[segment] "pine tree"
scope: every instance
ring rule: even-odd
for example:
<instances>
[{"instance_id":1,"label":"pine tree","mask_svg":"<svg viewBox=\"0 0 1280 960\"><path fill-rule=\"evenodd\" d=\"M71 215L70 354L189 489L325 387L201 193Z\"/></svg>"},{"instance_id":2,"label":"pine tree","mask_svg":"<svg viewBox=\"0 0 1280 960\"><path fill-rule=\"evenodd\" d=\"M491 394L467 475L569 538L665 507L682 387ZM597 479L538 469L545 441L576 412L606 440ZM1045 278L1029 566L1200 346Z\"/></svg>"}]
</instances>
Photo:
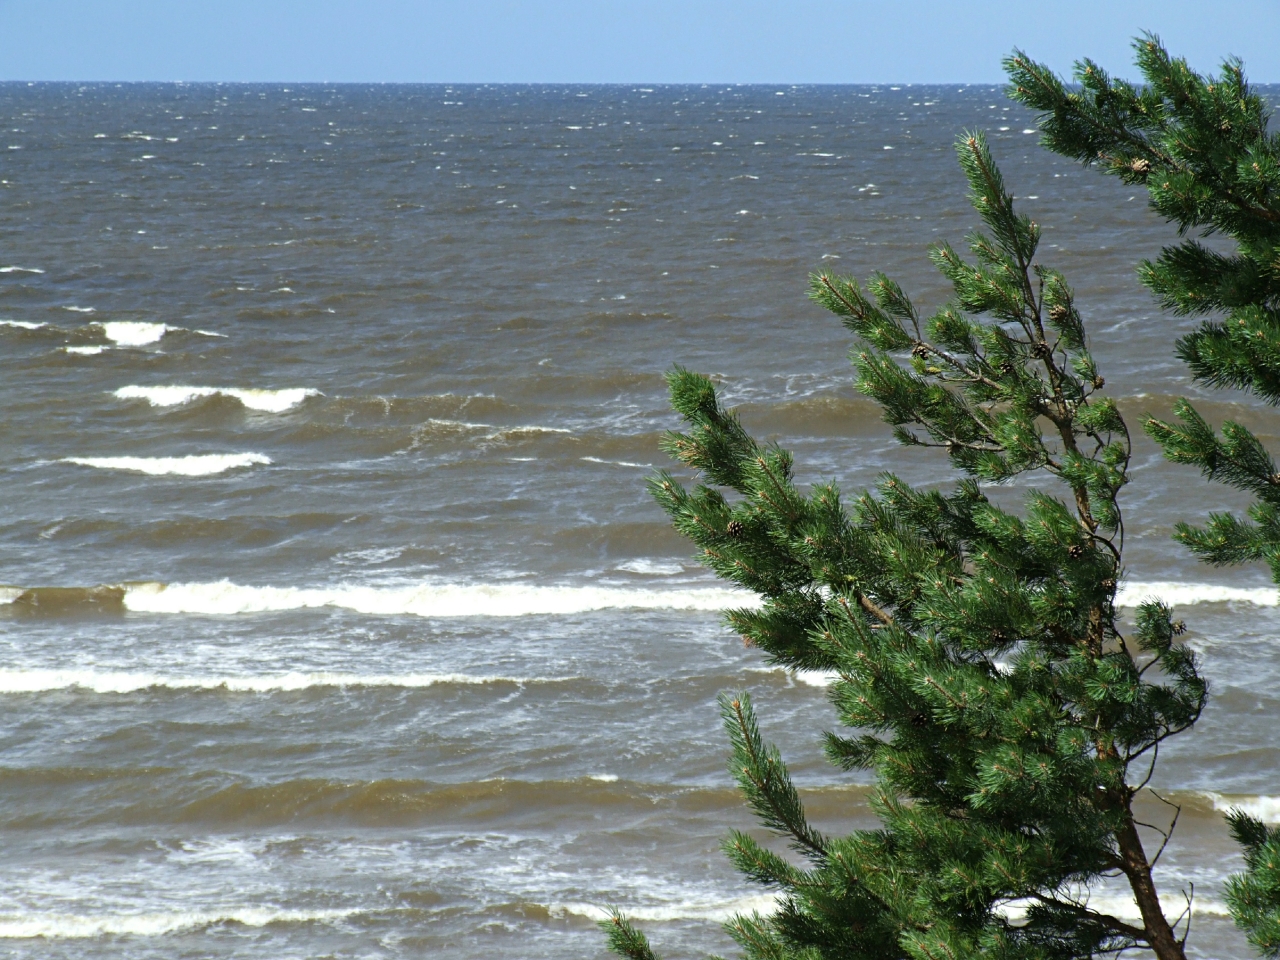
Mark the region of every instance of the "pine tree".
<instances>
[{"instance_id":1,"label":"pine tree","mask_svg":"<svg viewBox=\"0 0 1280 960\"><path fill-rule=\"evenodd\" d=\"M853 332L858 389L879 403L899 442L942 450L962 477L949 491L916 488L891 474L847 504L831 482L801 488L786 450L753 440L707 378L677 367L668 377L673 405L686 424L665 446L702 481L690 490L665 471L651 480L652 494L717 575L761 596L762 606L728 611L727 623L776 665L834 673L830 696L843 729L826 735L826 755L843 770L874 772L872 804L881 828L833 837L811 824L779 752L764 740L747 693L726 694L720 705L731 744L729 769L760 823L790 846L785 856L740 831L728 835L724 850L743 875L779 894L775 912L735 917L727 926L749 960L800 958L1063 960L1146 946L1162 960L1182 960L1190 910L1168 917L1152 880L1154 834L1135 821L1132 802L1151 776L1159 744L1193 725L1203 708L1207 688L1167 606L1145 602L1127 634L1115 608L1124 530L1117 497L1129 479L1130 434L1088 349L1083 320L1064 276L1038 260L1039 227L1017 212L981 134L961 136L956 149L984 228L967 237L971 259L944 243L930 254L955 291L952 301L925 318L895 282L878 273L865 284L825 273L812 277L812 297ZM1108 878L1128 883L1142 915L1140 924L1093 907L1087 892ZM616 953L639 960L656 956L644 936L617 913L602 924ZM1032 489L1018 512L1004 509L987 496L992 485L1033 476L1055 486L1061 496Z\"/></svg>"},{"instance_id":2,"label":"pine tree","mask_svg":"<svg viewBox=\"0 0 1280 960\"><path fill-rule=\"evenodd\" d=\"M1240 60L1227 59L1218 76L1200 76L1182 59L1171 57L1155 35L1145 35L1133 43L1142 86L1115 80L1089 59L1077 63L1074 89L1019 51L1005 61L1014 98L1040 111L1044 146L1147 189L1151 207L1176 226L1184 241L1164 248L1155 262L1143 262L1139 274L1163 307L1177 314L1207 317L1196 331L1178 341L1177 350L1198 383L1250 391L1272 405L1280 403L1280 136L1269 132L1267 103L1247 84ZM1247 491L1256 498L1245 520L1228 513L1211 513L1204 527L1179 522L1175 537L1203 561L1219 566L1264 561L1280 584L1280 470L1262 443L1243 425L1227 421L1218 433L1185 397L1174 405L1175 423L1149 418L1142 425L1171 461L1196 466L1210 479ZM1267 956L1280 956L1280 833L1237 811L1227 817L1234 836L1245 846L1247 870L1229 882L1228 901L1236 921ZM1200 242L1211 233L1231 238L1236 249L1227 255Z\"/></svg>"}]
</instances>

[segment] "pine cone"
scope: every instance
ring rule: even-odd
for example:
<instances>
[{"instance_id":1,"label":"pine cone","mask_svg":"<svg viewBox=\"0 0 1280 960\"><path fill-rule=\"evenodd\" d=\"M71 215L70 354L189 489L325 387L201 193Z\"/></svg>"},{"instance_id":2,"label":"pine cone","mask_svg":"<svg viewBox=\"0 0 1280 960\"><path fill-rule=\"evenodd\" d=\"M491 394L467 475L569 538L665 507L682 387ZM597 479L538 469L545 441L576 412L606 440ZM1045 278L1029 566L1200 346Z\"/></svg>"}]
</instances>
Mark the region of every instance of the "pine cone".
<instances>
[{"instance_id":1,"label":"pine cone","mask_svg":"<svg viewBox=\"0 0 1280 960\"><path fill-rule=\"evenodd\" d=\"M1049 358L1053 352L1047 343L1041 341L1033 344L1031 350L1032 356L1037 359L1044 360Z\"/></svg>"},{"instance_id":2,"label":"pine cone","mask_svg":"<svg viewBox=\"0 0 1280 960\"><path fill-rule=\"evenodd\" d=\"M911 355L918 359L923 359L928 356L928 350L924 343L916 343L911 350Z\"/></svg>"},{"instance_id":3,"label":"pine cone","mask_svg":"<svg viewBox=\"0 0 1280 960\"><path fill-rule=\"evenodd\" d=\"M1068 306L1061 304L1055 304L1050 308L1049 315L1051 321L1060 324L1068 319L1070 312Z\"/></svg>"},{"instance_id":4,"label":"pine cone","mask_svg":"<svg viewBox=\"0 0 1280 960\"><path fill-rule=\"evenodd\" d=\"M1069 557L1072 559L1079 559L1084 553L1084 548L1078 544L1074 544L1069 547L1067 552Z\"/></svg>"},{"instance_id":5,"label":"pine cone","mask_svg":"<svg viewBox=\"0 0 1280 960\"><path fill-rule=\"evenodd\" d=\"M1171 625L1172 633L1176 636L1180 636L1186 633L1187 629L1185 621L1181 620L1177 620Z\"/></svg>"},{"instance_id":6,"label":"pine cone","mask_svg":"<svg viewBox=\"0 0 1280 960\"><path fill-rule=\"evenodd\" d=\"M1015 370L1015 365L1007 360L999 363L998 368L999 372L1005 376L1012 375Z\"/></svg>"},{"instance_id":7,"label":"pine cone","mask_svg":"<svg viewBox=\"0 0 1280 960\"><path fill-rule=\"evenodd\" d=\"M1101 581L1101 586L1105 589L1113 589L1116 585L1116 580L1108 578Z\"/></svg>"},{"instance_id":8,"label":"pine cone","mask_svg":"<svg viewBox=\"0 0 1280 960\"><path fill-rule=\"evenodd\" d=\"M1150 162L1144 158L1136 158L1129 165L1130 169L1135 173L1141 175L1146 175L1150 172L1151 166Z\"/></svg>"},{"instance_id":9,"label":"pine cone","mask_svg":"<svg viewBox=\"0 0 1280 960\"><path fill-rule=\"evenodd\" d=\"M726 531L727 535L732 538L738 538L744 533L744 526L740 520L732 520L727 524Z\"/></svg>"}]
</instances>

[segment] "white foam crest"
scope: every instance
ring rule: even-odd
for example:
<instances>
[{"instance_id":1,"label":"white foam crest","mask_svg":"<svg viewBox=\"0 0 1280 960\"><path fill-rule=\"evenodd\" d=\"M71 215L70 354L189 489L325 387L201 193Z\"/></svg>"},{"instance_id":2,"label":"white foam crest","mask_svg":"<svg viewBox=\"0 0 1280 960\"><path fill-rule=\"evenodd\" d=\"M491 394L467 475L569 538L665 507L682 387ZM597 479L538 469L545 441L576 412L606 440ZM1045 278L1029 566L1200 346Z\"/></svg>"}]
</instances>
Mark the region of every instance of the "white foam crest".
<instances>
[{"instance_id":1,"label":"white foam crest","mask_svg":"<svg viewBox=\"0 0 1280 960\"><path fill-rule=\"evenodd\" d=\"M683 572L683 565L677 562L653 558L639 558L617 564L614 568L615 570L647 575L656 575L671 576Z\"/></svg>"},{"instance_id":2,"label":"white foam crest","mask_svg":"<svg viewBox=\"0 0 1280 960\"><path fill-rule=\"evenodd\" d=\"M1205 795L1212 801L1215 811L1225 812L1235 809L1240 810L1257 819L1270 823L1280 823L1280 797L1261 795L1256 796L1246 795L1226 795L1208 791Z\"/></svg>"},{"instance_id":3,"label":"white foam crest","mask_svg":"<svg viewBox=\"0 0 1280 960\"><path fill-rule=\"evenodd\" d=\"M76 355L99 355L110 348L100 345L89 345L87 346L66 346L62 348L66 353Z\"/></svg>"},{"instance_id":4,"label":"white foam crest","mask_svg":"<svg viewBox=\"0 0 1280 960\"><path fill-rule=\"evenodd\" d=\"M683 920L704 920L724 923L735 915L756 912L767 913L776 908L779 899L774 895L765 894L741 898L731 901L691 901L667 904L645 905L627 905L624 912L629 919L653 922L671 922ZM548 911L553 916L575 915L597 921L609 918L610 914L605 908L594 904L570 902L550 905Z\"/></svg>"},{"instance_id":5,"label":"white foam crest","mask_svg":"<svg viewBox=\"0 0 1280 960\"><path fill-rule=\"evenodd\" d=\"M833 671L796 670L794 675L797 682L816 687L829 687L839 678L839 674Z\"/></svg>"},{"instance_id":6,"label":"white foam crest","mask_svg":"<svg viewBox=\"0 0 1280 960\"><path fill-rule=\"evenodd\" d=\"M87 314L96 312L96 308L92 307L83 307L72 305L61 308L70 312L83 313Z\"/></svg>"},{"instance_id":7,"label":"white foam crest","mask_svg":"<svg viewBox=\"0 0 1280 960\"><path fill-rule=\"evenodd\" d=\"M654 465L634 462L622 461L611 461L592 456L586 456L579 458L583 461L607 465L614 465L632 468L645 469L651 469Z\"/></svg>"},{"instance_id":8,"label":"white foam crest","mask_svg":"<svg viewBox=\"0 0 1280 960\"><path fill-rule=\"evenodd\" d=\"M47 271L39 268L29 268L13 265L0 267L0 274L18 273L43 274Z\"/></svg>"},{"instance_id":9,"label":"white foam crest","mask_svg":"<svg viewBox=\"0 0 1280 960\"><path fill-rule=\"evenodd\" d=\"M226 690L231 692L268 693L331 687L366 687L421 688L442 685L524 684L554 682L555 678L492 676L480 676L454 673L362 674L331 672L292 672L257 676L244 675L169 676L145 672L103 671L88 669L0 669L0 694L23 694L72 689L82 689L101 694L124 694L154 688L180 690Z\"/></svg>"},{"instance_id":10,"label":"white foam crest","mask_svg":"<svg viewBox=\"0 0 1280 960\"><path fill-rule=\"evenodd\" d=\"M561 615L611 609L719 610L727 607L756 605L756 597L745 592L721 588L693 588L664 590L599 587L542 586L511 584L426 584L397 587L343 585L321 588L246 586L224 580L219 582L133 585L125 588L124 604L127 610L152 613L239 614L333 607L374 615L410 615L434 617Z\"/></svg>"},{"instance_id":11,"label":"white foam crest","mask_svg":"<svg viewBox=\"0 0 1280 960\"><path fill-rule=\"evenodd\" d=\"M7 319L0 319L0 326L5 326L27 330L33 330L45 327L48 324L41 322L19 321Z\"/></svg>"},{"instance_id":12,"label":"white foam crest","mask_svg":"<svg viewBox=\"0 0 1280 960\"><path fill-rule=\"evenodd\" d=\"M307 388L261 389L251 388L167 385L155 386L127 385L114 391L114 396L120 399L144 399L153 407L166 407L177 406L217 394L237 399L245 408L274 413L284 412L300 404L309 397L320 395L318 390Z\"/></svg>"},{"instance_id":13,"label":"white foam crest","mask_svg":"<svg viewBox=\"0 0 1280 960\"><path fill-rule=\"evenodd\" d=\"M1155 597L1172 606L1222 602L1245 602L1260 606L1275 606L1280 604L1280 592L1274 587L1242 588L1206 583L1158 582L1131 582L1123 584L1116 597L1116 603L1121 606L1135 607L1147 599Z\"/></svg>"},{"instance_id":14,"label":"white foam crest","mask_svg":"<svg viewBox=\"0 0 1280 960\"><path fill-rule=\"evenodd\" d=\"M271 457L256 453L190 455L182 457L114 457L62 458L61 462L65 462L102 469L126 470L152 475L205 476L254 465L272 463Z\"/></svg>"},{"instance_id":15,"label":"white foam crest","mask_svg":"<svg viewBox=\"0 0 1280 960\"><path fill-rule=\"evenodd\" d=\"M26 591L22 587L0 586L0 604L11 604Z\"/></svg>"},{"instance_id":16,"label":"white foam crest","mask_svg":"<svg viewBox=\"0 0 1280 960\"><path fill-rule=\"evenodd\" d=\"M14 914L0 915L0 939L82 939L113 935L136 936L156 936L218 924L235 924L251 927L260 927L276 923L300 923L343 919L361 912L353 910L296 910L251 907L221 911L182 911L109 915L101 916L53 913Z\"/></svg>"},{"instance_id":17,"label":"white foam crest","mask_svg":"<svg viewBox=\"0 0 1280 960\"><path fill-rule=\"evenodd\" d=\"M161 323L134 321L112 321L98 324L108 339L121 346L141 346L159 341L166 333L184 329Z\"/></svg>"},{"instance_id":18,"label":"white foam crest","mask_svg":"<svg viewBox=\"0 0 1280 960\"><path fill-rule=\"evenodd\" d=\"M1124 920L1141 920L1141 913L1131 893L1120 889L1101 889L1080 894L1075 897L1076 902L1085 904L1092 910ZM1194 911L1197 916L1207 916L1230 917L1230 910L1224 902L1197 895L1194 900ZM1175 917L1182 913L1186 906L1186 901L1179 892L1172 891L1166 895L1160 896L1161 905L1167 917ZM998 910L1015 923L1023 918L1032 901L1026 900L1016 900L1005 904ZM1178 885L1178 881L1165 881L1165 886L1174 887Z\"/></svg>"}]
</instances>

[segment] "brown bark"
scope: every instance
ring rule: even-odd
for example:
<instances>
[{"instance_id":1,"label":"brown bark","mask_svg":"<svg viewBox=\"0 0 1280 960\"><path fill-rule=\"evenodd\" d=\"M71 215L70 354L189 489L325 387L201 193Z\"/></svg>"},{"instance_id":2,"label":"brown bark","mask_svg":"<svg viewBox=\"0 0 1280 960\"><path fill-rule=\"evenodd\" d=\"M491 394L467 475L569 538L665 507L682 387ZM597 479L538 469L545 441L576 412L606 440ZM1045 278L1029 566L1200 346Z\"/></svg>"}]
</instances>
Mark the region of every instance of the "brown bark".
<instances>
[{"instance_id":1,"label":"brown bark","mask_svg":"<svg viewBox=\"0 0 1280 960\"><path fill-rule=\"evenodd\" d=\"M1151 867L1147 859L1131 814L1126 816L1124 825L1116 834L1124 869L1143 919L1146 937L1152 950L1160 960L1186 960L1185 953L1163 912L1151 874Z\"/></svg>"}]
</instances>

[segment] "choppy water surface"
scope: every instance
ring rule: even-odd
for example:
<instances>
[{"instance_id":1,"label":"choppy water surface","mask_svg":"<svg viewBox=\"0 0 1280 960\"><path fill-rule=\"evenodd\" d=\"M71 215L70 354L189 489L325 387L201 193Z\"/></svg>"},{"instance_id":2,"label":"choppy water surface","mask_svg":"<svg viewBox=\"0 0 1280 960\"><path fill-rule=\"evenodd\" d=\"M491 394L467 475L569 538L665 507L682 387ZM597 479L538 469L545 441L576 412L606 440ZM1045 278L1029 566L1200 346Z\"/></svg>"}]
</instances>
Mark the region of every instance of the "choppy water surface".
<instances>
[{"instance_id":1,"label":"choppy water surface","mask_svg":"<svg viewBox=\"0 0 1280 960\"><path fill-rule=\"evenodd\" d=\"M1132 270L1172 235L1126 187L1042 153L1025 114L992 88L39 86L0 85L0 386L3 492L0 505L0 689L0 950L13 957L583 957L603 952L591 920L610 902L627 908L672 956L729 949L717 923L733 910L768 903L727 868L716 848L726 829L751 822L729 785L713 699L722 689L750 688L824 827L867 825L865 793L822 762L817 731L833 722L820 679L773 670L719 626L715 610L739 600L700 570L642 491L669 414L661 374L674 362L716 374L751 428L794 449L801 476L860 488L889 466L918 483L948 480L943 461L894 447L874 408L851 389L844 331L803 299L806 271L831 264L858 275L885 268L930 307L946 295L925 248L974 225L950 145L961 128L985 128L1022 204L1045 228L1044 255L1073 281L1111 392L1133 418L1192 390L1170 347L1191 322L1159 317ZM1165 889L1196 883L1196 956L1250 956L1222 914L1220 879L1238 864L1217 812L1233 802L1280 820L1275 594L1260 571L1205 571L1168 542L1171 527L1224 497L1140 442L1128 507L1130 600L1154 589L1179 604L1215 689L1202 726L1164 754L1156 783L1184 807L1179 837L1160 863ZM1200 408L1275 436L1275 415L1236 395L1208 394Z\"/></svg>"}]
</instances>

